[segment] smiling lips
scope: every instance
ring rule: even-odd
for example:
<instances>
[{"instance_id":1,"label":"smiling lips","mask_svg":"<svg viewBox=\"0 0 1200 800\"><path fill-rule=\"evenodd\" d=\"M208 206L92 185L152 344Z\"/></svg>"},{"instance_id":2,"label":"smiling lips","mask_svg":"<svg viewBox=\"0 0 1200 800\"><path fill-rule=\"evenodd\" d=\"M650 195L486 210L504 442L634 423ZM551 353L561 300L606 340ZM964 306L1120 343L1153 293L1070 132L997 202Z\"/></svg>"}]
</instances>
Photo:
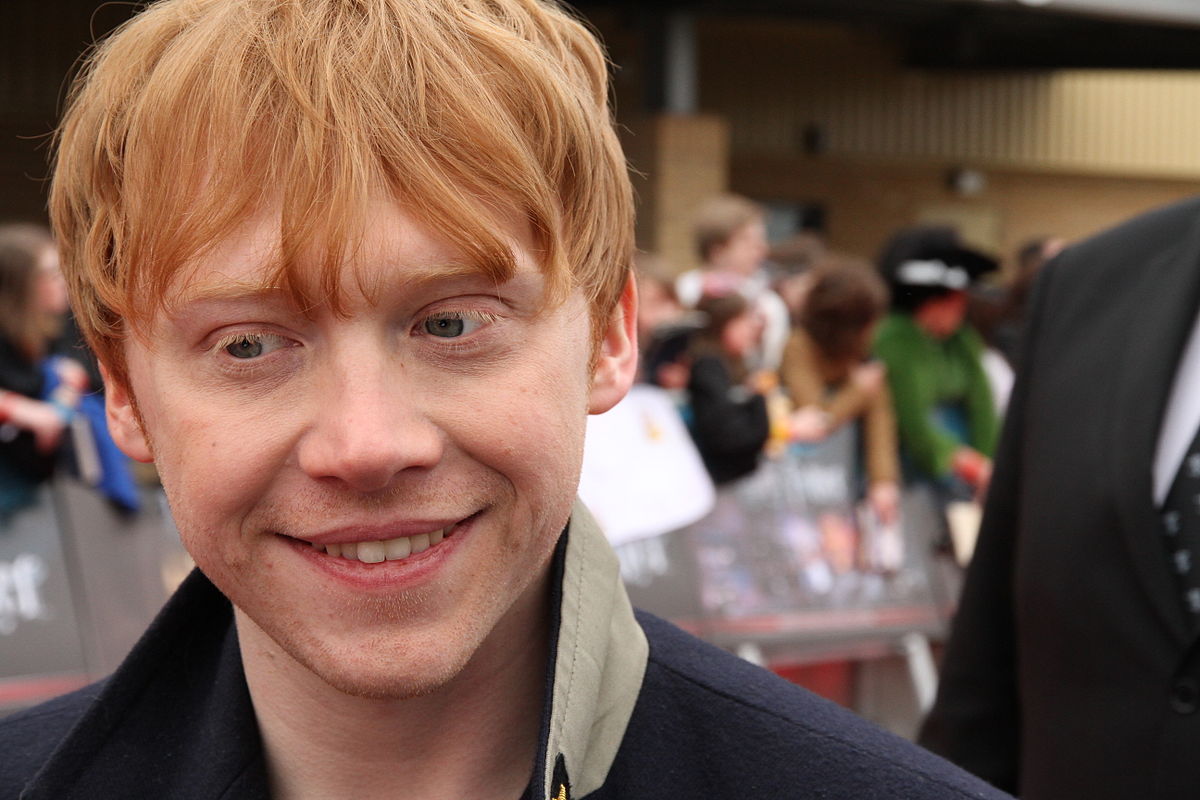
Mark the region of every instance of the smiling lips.
<instances>
[{"instance_id":1,"label":"smiling lips","mask_svg":"<svg viewBox=\"0 0 1200 800\"><path fill-rule=\"evenodd\" d=\"M401 560L420 553L441 542L457 528L457 524L433 532L382 540L320 544L311 542L313 549L323 551L331 556L354 560L367 564L373 564L389 561Z\"/></svg>"}]
</instances>

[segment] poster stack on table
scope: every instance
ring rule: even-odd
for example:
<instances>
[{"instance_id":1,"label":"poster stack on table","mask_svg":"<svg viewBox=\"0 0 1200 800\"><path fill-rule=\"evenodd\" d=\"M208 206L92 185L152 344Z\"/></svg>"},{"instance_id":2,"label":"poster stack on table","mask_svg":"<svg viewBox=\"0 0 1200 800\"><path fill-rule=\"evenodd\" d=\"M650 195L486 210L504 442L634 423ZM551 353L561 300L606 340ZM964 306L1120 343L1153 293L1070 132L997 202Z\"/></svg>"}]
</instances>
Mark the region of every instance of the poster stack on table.
<instances>
[{"instance_id":1,"label":"poster stack on table","mask_svg":"<svg viewBox=\"0 0 1200 800\"><path fill-rule=\"evenodd\" d=\"M911 488L904 492L900 521L886 526L858 499L855 429L847 426L818 444L793 445L765 460L757 472L714 491L678 416L661 391L646 387L614 416L597 417L589 429L581 496L595 513L616 548L633 604L669 619L716 644L738 652L757 652L765 663L814 661L895 652L909 634L943 637L954 593L931 548L944 526L931 493Z\"/></svg>"}]
</instances>

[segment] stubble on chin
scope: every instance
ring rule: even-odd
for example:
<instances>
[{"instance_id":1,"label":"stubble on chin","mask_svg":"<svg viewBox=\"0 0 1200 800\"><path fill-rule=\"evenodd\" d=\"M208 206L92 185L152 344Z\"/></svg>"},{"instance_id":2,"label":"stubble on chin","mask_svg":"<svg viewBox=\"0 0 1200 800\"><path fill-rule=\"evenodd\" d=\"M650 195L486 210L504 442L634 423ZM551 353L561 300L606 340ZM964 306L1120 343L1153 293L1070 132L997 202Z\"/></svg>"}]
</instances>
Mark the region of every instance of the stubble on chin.
<instances>
[{"instance_id":1,"label":"stubble on chin","mask_svg":"<svg viewBox=\"0 0 1200 800\"><path fill-rule=\"evenodd\" d=\"M329 688L352 697L373 700L404 700L433 694L451 682L465 667L476 647L461 647L477 634L459 620L450 620L442 628L443 634L461 643L457 648L437 647L435 642L400 634L384 632L360 638L351 645L320 640L293 623L265 630L246 613L238 609L236 614L237 630L248 679L253 687L269 684L273 690L284 687L304 689L321 695Z\"/></svg>"}]
</instances>

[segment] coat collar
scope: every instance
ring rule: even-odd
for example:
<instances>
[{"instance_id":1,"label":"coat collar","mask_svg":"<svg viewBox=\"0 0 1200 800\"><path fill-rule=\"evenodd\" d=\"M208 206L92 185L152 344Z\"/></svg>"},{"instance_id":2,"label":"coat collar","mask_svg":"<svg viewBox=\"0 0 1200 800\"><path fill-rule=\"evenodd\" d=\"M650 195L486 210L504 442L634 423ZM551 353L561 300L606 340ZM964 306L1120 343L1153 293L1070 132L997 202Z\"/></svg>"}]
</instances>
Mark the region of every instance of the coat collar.
<instances>
[{"instance_id":1,"label":"coat collar","mask_svg":"<svg viewBox=\"0 0 1200 800\"><path fill-rule=\"evenodd\" d=\"M620 577L618 560L589 512L577 501L567 532L565 556L562 560L560 615L551 682L548 729L539 766L543 778L541 798L563 798L563 775L569 776L567 797L582 797L601 786L615 757L638 696L648 657L648 642L636 620Z\"/></svg>"},{"instance_id":2,"label":"coat collar","mask_svg":"<svg viewBox=\"0 0 1200 800\"><path fill-rule=\"evenodd\" d=\"M63 800L110 796L158 796L196 800L268 797L259 734L242 667L230 604L199 571L193 571L116 673L95 694L78 722L23 794L25 800ZM541 747L528 797L539 800L584 796L602 785L620 744L640 690L649 648L620 580L617 559L590 513L578 501L554 558L553 647L547 669L547 686Z\"/></svg>"}]
</instances>

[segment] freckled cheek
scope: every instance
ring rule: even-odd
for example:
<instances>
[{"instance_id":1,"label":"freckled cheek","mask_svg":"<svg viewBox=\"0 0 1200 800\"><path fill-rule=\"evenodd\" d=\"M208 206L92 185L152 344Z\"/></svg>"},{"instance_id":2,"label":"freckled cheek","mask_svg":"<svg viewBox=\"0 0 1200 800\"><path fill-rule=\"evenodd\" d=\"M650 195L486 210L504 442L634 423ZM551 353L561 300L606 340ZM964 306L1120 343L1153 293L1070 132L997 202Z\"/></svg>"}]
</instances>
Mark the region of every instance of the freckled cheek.
<instances>
[{"instance_id":1,"label":"freckled cheek","mask_svg":"<svg viewBox=\"0 0 1200 800\"><path fill-rule=\"evenodd\" d=\"M583 411L543 403L538 407L511 407L491 418L499 422L479 430L479 438L474 438L476 458L503 476L513 485L521 502L540 509L565 497L573 498L577 486L585 426Z\"/></svg>"},{"instance_id":2,"label":"freckled cheek","mask_svg":"<svg viewBox=\"0 0 1200 800\"><path fill-rule=\"evenodd\" d=\"M259 419L257 424L223 414L190 414L181 410L175 418L176 424L162 434L157 459L165 487L175 507L206 527L223 527L236 522L266 496L286 465L288 450L287 440L276 421Z\"/></svg>"},{"instance_id":3,"label":"freckled cheek","mask_svg":"<svg viewBox=\"0 0 1200 800\"><path fill-rule=\"evenodd\" d=\"M436 414L440 424L459 448L474 455L477 461L508 465L496 471L537 469L537 464L559 460L574 450L573 439L581 440L586 422L586 400L567 385L530 381L517 374L506 380L504 390L480 391L462 395L465 402L452 409L442 409Z\"/></svg>"}]
</instances>

